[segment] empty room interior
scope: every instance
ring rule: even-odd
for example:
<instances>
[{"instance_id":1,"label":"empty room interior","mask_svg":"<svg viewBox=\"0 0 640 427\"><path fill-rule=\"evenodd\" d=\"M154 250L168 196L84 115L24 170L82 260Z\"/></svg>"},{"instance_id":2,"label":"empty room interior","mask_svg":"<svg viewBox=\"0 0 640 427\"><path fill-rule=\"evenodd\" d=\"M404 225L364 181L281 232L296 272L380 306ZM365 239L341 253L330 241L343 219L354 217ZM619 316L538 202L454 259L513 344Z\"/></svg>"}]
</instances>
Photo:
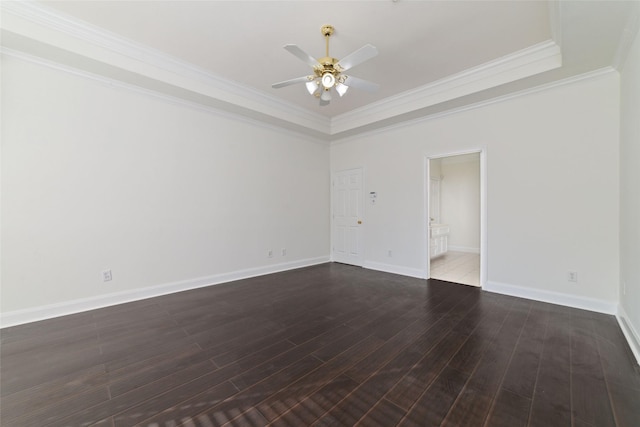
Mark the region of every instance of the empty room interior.
<instances>
[{"instance_id":1,"label":"empty room interior","mask_svg":"<svg viewBox=\"0 0 640 427\"><path fill-rule=\"evenodd\" d=\"M513 426L634 427L640 423L640 1L126 1L1 1L1 152L0 423L4 426Z\"/></svg>"}]
</instances>

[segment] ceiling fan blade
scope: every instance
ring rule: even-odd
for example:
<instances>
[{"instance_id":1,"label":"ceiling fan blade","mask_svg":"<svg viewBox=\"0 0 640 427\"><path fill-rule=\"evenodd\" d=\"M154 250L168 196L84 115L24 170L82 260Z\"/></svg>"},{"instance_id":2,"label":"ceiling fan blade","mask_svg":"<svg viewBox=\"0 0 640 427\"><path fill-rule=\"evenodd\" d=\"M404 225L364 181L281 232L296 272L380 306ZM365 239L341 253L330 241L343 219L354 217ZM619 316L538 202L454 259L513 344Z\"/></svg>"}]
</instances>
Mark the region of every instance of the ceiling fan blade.
<instances>
[{"instance_id":1,"label":"ceiling fan blade","mask_svg":"<svg viewBox=\"0 0 640 427\"><path fill-rule=\"evenodd\" d=\"M346 76L346 78L343 84L350 87L370 92L374 92L378 90L379 86L378 84L362 79L350 76Z\"/></svg>"},{"instance_id":2,"label":"ceiling fan blade","mask_svg":"<svg viewBox=\"0 0 640 427\"><path fill-rule=\"evenodd\" d=\"M280 82L272 84L272 88L279 88L288 86L300 83L302 83L310 81L307 75L302 77L300 77Z\"/></svg>"},{"instance_id":3,"label":"ceiling fan blade","mask_svg":"<svg viewBox=\"0 0 640 427\"><path fill-rule=\"evenodd\" d=\"M318 65L318 61L310 55L304 51L296 45L292 44L284 45L284 49L288 51L312 67Z\"/></svg>"},{"instance_id":4,"label":"ceiling fan blade","mask_svg":"<svg viewBox=\"0 0 640 427\"><path fill-rule=\"evenodd\" d=\"M353 67L365 61L374 57L378 54L377 48L372 45L368 44L353 52L345 57L336 64L344 71L348 70Z\"/></svg>"}]
</instances>

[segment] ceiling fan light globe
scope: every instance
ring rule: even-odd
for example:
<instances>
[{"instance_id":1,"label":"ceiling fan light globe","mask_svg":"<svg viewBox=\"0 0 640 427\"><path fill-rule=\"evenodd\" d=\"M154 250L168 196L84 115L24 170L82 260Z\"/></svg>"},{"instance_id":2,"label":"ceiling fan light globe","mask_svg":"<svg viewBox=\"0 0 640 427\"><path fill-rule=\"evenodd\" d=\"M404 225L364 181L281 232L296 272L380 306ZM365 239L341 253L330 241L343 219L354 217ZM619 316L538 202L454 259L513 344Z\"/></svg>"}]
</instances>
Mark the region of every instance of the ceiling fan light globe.
<instances>
[{"instance_id":1,"label":"ceiling fan light globe","mask_svg":"<svg viewBox=\"0 0 640 427\"><path fill-rule=\"evenodd\" d=\"M320 98L321 100L326 101L330 101L331 99L331 95L329 90L324 90Z\"/></svg>"},{"instance_id":2,"label":"ceiling fan light globe","mask_svg":"<svg viewBox=\"0 0 640 427\"><path fill-rule=\"evenodd\" d=\"M337 83L336 86L336 90L338 93L340 97L344 96L349 88L349 87L341 83Z\"/></svg>"},{"instance_id":3,"label":"ceiling fan light globe","mask_svg":"<svg viewBox=\"0 0 640 427\"><path fill-rule=\"evenodd\" d=\"M334 75L328 72L322 75L321 83L325 89L329 89L334 86L336 80Z\"/></svg>"},{"instance_id":4,"label":"ceiling fan light globe","mask_svg":"<svg viewBox=\"0 0 640 427\"><path fill-rule=\"evenodd\" d=\"M306 87L309 93L309 94L313 95L317 90L318 88L318 84L315 82L317 81L310 81L306 83Z\"/></svg>"}]
</instances>

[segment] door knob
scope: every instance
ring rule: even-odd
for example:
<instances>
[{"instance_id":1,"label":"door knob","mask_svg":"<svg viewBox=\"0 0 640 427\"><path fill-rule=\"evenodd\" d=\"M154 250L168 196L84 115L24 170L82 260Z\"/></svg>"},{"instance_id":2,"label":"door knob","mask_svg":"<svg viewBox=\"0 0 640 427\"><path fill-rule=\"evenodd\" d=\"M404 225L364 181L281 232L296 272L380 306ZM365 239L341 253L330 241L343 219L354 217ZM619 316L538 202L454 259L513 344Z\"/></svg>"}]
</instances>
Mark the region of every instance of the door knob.
<instances>
[{"instance_id":1,"label":"door knob","mask_svg":"<svg viewBox=\"0 0 640 427\"><path fill-rule=\"evenodd\" d=\"M358 224L362 224L362 221L360 220L357 221Z\"/></svg>"}]
</instances>

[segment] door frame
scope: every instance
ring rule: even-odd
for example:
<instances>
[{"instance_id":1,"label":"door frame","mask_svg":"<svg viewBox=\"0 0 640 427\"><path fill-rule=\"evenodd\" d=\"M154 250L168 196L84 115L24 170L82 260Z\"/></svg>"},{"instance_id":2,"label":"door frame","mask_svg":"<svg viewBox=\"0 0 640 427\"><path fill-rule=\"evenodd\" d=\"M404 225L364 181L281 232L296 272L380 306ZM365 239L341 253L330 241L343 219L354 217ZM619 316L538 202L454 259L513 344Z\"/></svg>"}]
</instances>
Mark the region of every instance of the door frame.
<instances>
[{"instance_id":1,"label":"door frame","mask_svg":"<svg viewBox=\"0 0 640 427\"><path fill-rule=\"evenodd\" d=\"M365 229L366 225L365 198L365 180L366 176L364 167L361 166L344 169L331 171L330 182L330 256L329 258L331 262L336 262L334 256L334 200L335 178L337 174L359 170L362 178L361 182L362 188L360 200L362 211L362 219L363 223L359 227L361 250L359 255L358 264L349 264L354 266L364 267L365 253Z\"/></svg>"},{"instance_id":2,"label":"door frame","mask_svg":"<svg viewBox=\"0 0 640 427\"><path fill-rule=\"evenodd\" d=\"M430 266L429 223L430 203L429 198L430 194L430 160L437 159L459 155L480 153L480 287L483 288L487 280L488 251L487 240L487 163L486 159L487 155L486 146L479 148L430 154L425 154L424 159L424 174L423 178L424 198L423 233L423 250L425 262L424 274L426 279L431 278Z\"/></svg>"}]
</instances>

